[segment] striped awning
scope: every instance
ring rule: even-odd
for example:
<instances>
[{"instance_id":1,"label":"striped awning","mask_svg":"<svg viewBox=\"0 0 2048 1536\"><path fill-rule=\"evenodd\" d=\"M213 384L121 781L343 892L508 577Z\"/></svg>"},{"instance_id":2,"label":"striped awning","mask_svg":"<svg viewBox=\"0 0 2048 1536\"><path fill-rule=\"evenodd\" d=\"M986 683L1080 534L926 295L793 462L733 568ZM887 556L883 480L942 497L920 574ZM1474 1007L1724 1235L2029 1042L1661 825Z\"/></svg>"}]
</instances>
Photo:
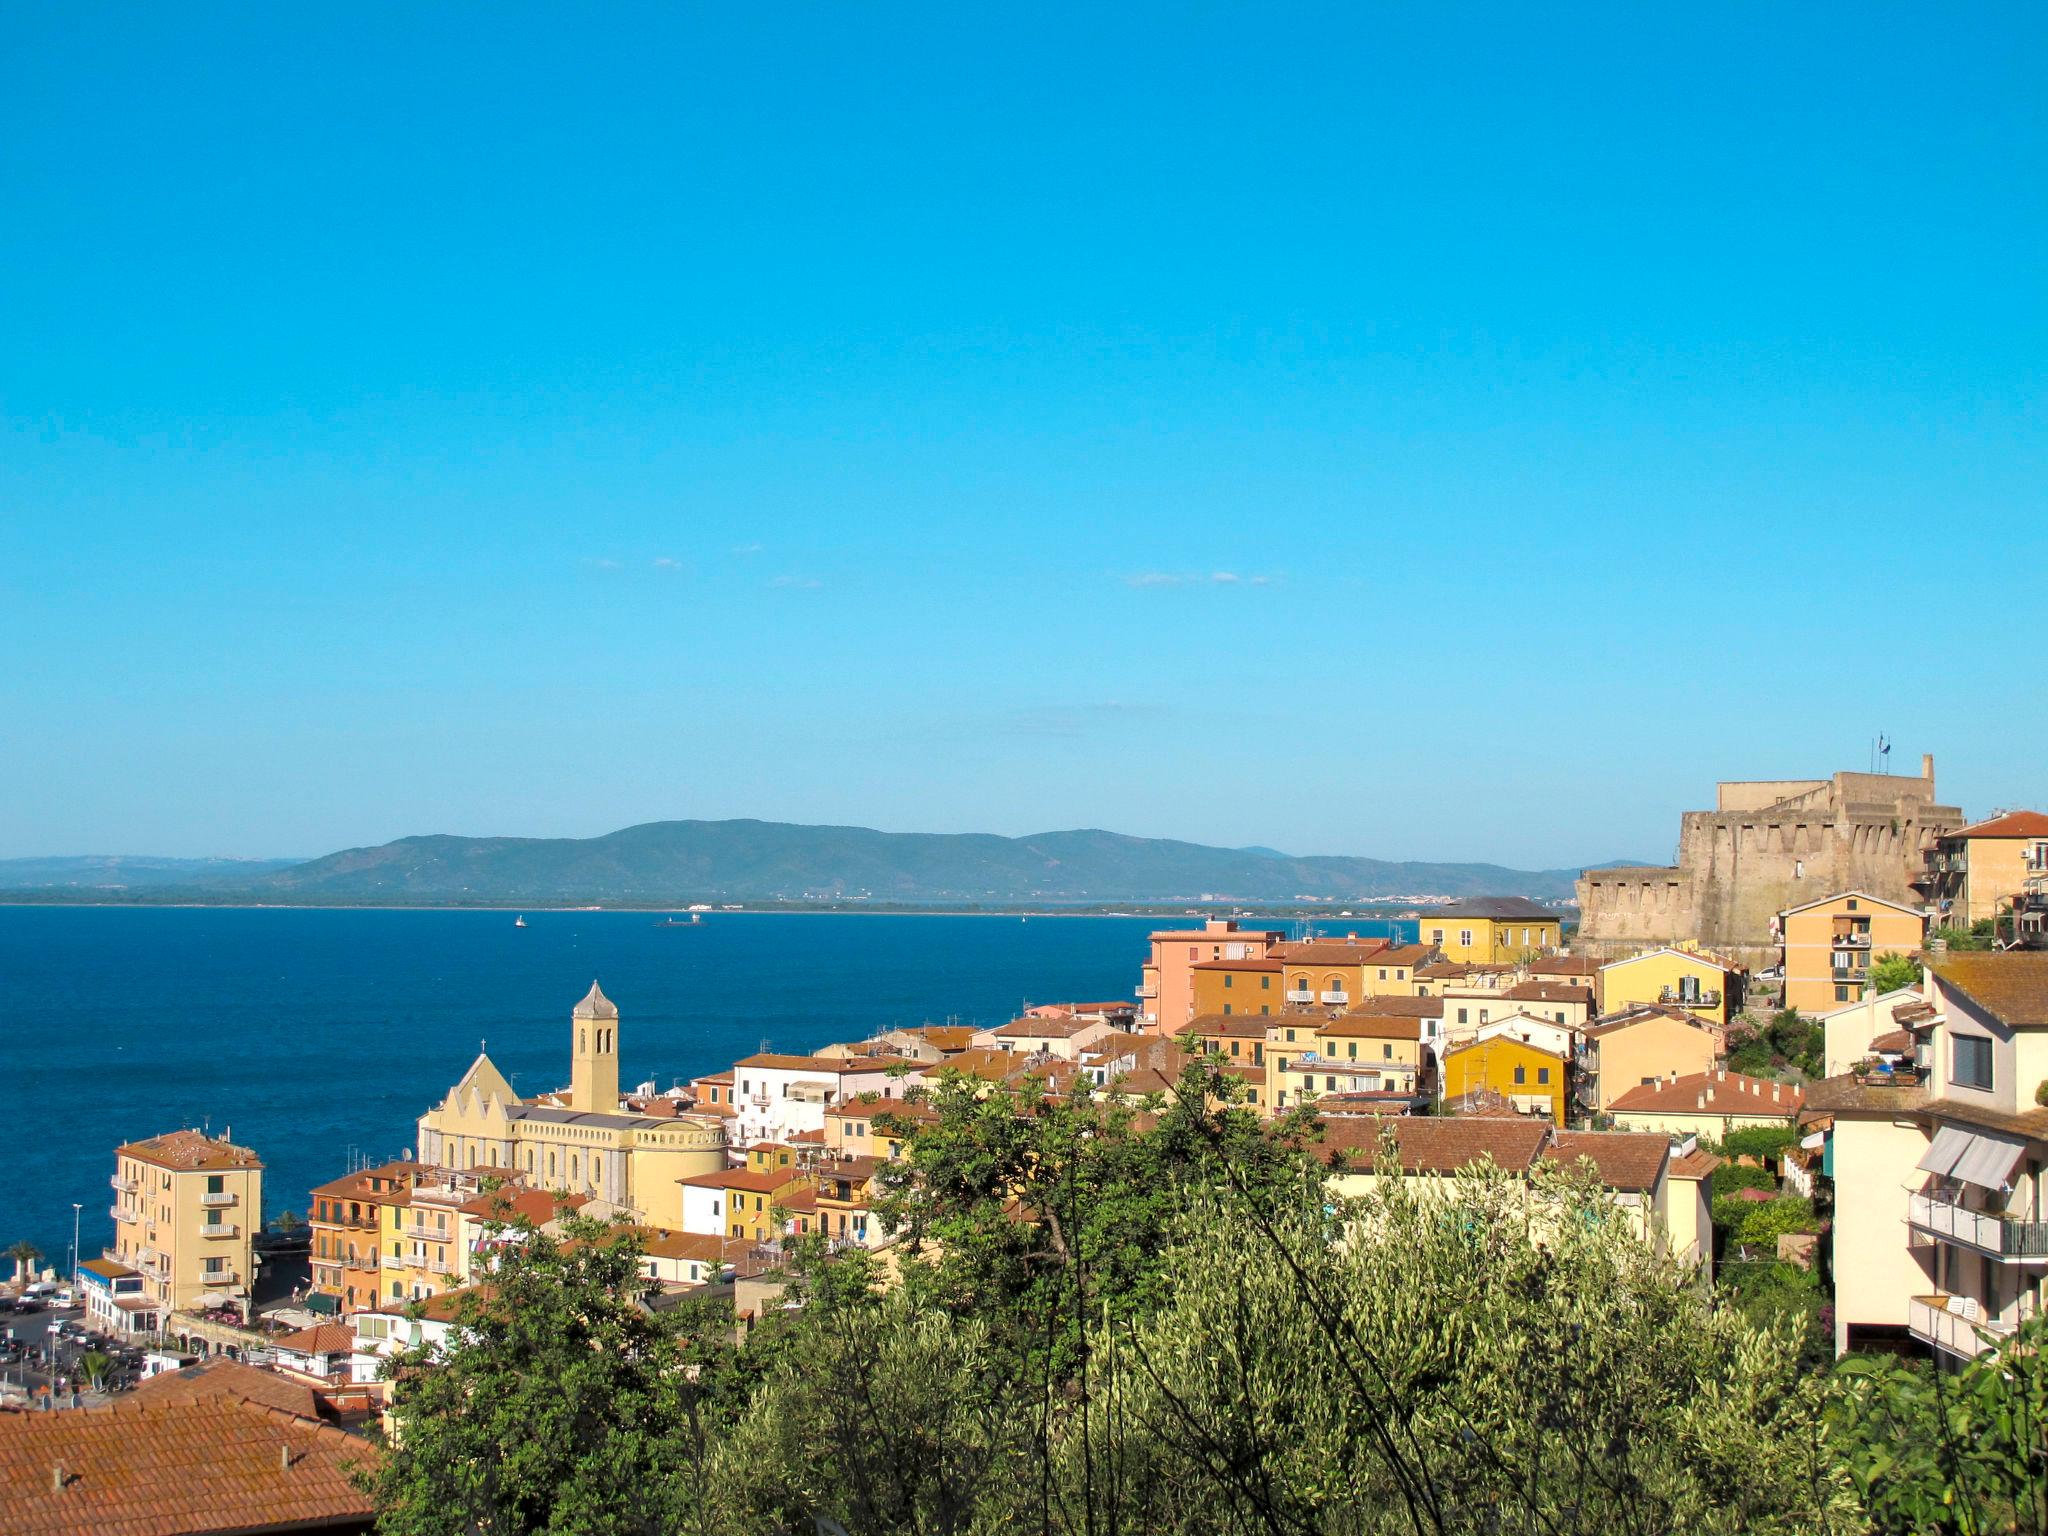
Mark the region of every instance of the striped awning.
<instances>
[{"instance_id":1,"label":"striped awning","mask_svg":"<svg viewBox=\"0 0 2048 1536\"><path fill-rule=\"evenodd\" d=\"M1920 1170L1995 1191L2005 1188L2027 1144L2020 1138L1989 1131L1968 1131L1952 1126L1940 1126L1934 1140L1917 1165Z\"/></svg>"},{"instance_id":2,"label":"striped awning","mask_svg":"<svg viewBox=\"0 0 2048 1536\"><path fill-rule=\"evenodd\" d=\"M1916 1165L1918 1169L1940 1176L1950 1176L1968 1147L1969 1137L1967 1133L1953 1127L1944 1126L1939 1128L1932 1144Z\"/></svg>"}]
</instances>

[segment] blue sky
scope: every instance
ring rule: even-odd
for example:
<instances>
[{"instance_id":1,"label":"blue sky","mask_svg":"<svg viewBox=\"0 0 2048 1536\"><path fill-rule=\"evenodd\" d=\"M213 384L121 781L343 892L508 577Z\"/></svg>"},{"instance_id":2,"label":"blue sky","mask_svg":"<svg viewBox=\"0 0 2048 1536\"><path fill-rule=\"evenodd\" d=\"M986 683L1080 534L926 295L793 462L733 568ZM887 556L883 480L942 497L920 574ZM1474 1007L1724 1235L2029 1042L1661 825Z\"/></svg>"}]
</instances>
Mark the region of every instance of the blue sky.
<instances>
[{"instance_id":1,"label":"blue sky","mask_svg":"<svg viewBox=\"0 0 2048 1536\"><path fill-rule=\"evenodd\" d=\"M1734 6L1660 17L1619 7L714 7L580 10L508 7L24 11L0 67L0 853L306 854L418 832L586 834L664 816L734 816L1014 833L1080 825L1281 849L1546 864L1670 853L1680 809L1706 803L1714 780L1860 768L1879 729L1968 809L2048 800L2048 694L2033 632L2048 534L2048 108L2038 87L2048 14L2037 7Z\"/></svg>"}]
</instances>

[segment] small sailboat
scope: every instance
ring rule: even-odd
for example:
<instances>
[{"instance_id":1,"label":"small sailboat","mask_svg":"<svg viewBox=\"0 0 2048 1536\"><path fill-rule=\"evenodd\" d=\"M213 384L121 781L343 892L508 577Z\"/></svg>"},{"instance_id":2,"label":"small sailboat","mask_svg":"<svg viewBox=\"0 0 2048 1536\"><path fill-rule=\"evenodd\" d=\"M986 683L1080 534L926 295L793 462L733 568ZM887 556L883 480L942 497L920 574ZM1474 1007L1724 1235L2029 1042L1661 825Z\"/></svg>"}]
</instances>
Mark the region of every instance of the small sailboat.
<instances>
[{"instance_id":1,"label":"small sailboat","mask_svg":"<svg viewBox=\"0 0 2048 1536\"><path fill-rule=\"evenodd\" d=\"M523 914L515 917L515 928L523 929L528 926Z\"/></svg>"},{"instance_id":2,"label":"small sailboat","mask_svg":"<svg viewBox=\"0 0 2048 1536\"><path fill-rule=\"evenodd\" d=\"M692 912L687 922L682 921L672 915L654 925L663 928L689 928L701 925L701 913Z\"/></svg>"}]
</instances>

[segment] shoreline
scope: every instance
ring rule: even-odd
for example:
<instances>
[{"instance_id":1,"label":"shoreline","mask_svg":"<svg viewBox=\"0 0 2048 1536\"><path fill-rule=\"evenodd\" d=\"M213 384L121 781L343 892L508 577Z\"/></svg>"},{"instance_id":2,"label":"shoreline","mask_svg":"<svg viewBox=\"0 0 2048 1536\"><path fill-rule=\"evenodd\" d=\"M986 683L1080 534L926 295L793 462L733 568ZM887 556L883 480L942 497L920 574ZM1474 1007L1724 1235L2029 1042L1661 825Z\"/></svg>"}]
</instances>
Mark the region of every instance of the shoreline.
<instances>
[{"instance_id":1,"label":"shoreline","mask_svg":"<svg viewBox=\"0 0 2048 1536\"><path fill-rule=\"evenodd\" d=\"M1257 910L1127 909L1078 909L1019 906L970 908L906 907L816 907L755 907L700 912L705 923L676 926L709 926L714 918L773 916L965 917L1006 918L1015 917L1161 919L1234 917L1244 921L1320 918L1335 921L1417 921L1421 914L1413 910L1331 912L1323 909L1270 908ZM0 896L0 909L103 910L218 910L222 911L508 913L515 915L670 915L688 912L688 907L615 905L562 907L529 905L402 903L273 903L194 901L79 901L11 900Z\"/></svg>"}]
</instances>

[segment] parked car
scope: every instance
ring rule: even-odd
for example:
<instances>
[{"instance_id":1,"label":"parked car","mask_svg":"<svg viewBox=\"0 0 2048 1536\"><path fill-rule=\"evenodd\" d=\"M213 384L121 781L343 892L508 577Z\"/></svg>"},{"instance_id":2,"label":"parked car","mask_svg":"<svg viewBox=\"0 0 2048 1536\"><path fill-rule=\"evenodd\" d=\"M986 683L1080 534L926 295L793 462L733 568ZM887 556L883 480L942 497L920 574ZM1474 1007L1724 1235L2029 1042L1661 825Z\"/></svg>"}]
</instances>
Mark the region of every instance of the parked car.
<instances>
[{"instance_id":1,"label":"parked car","mask_svg":"<svg viewBox=\"0 0 2048 1536\"><path fill-rule=\"evenodd\" d=\"M51 1280L33 1282L25 1288L23 1294L28 1297L41 1298L54 1294L59 1288L58 1282Z\"/></svg>"},{"instance_id":2,"label":"parked car","mask_svg":"<svg viewBox=\"0 0 2048 1536\"><path fill-rule=\"evenodd\" d=\"M77 1301L74 1291L70 1286L63 1286L54 1292L51 1297L51 1304L56 1307L67 1308L77 1305Z\"/></svg>"}]
</instances>

